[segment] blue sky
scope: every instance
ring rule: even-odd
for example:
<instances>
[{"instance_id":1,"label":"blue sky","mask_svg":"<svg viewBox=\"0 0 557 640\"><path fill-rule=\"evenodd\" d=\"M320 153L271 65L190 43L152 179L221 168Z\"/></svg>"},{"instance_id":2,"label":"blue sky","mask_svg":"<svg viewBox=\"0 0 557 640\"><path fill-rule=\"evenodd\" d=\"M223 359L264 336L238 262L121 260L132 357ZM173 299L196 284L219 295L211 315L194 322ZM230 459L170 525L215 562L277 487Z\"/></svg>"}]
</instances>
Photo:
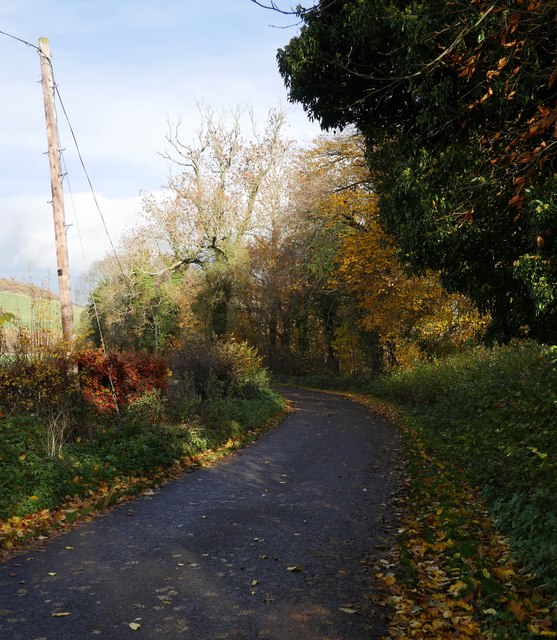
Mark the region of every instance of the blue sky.
<instances>
[{"instance_id":1,"label":"blue sky","mask_svg":"<svg viewBox=\"0 0 557 640\"><path fill-rule=\"evenodd\" d=\"M240 104L253 107L256 118L262 125L269 110L282 105L289 113L289 135L305 143L319 133L318 125L310 123L299 106L290 105L276 65L276 50L297 33L296 27L274 28L271 24L288 27L294 19L263 10L248 0L17 0L0 6L0 29L36 45L40 36L49 38L56 80L113 241L117 241L123 229L133 226L140 208L140 192L155 192L165 184L170 167L157 152L164 152L167 123L181 117L184 140L193 135L199 122L196 102L203 101L218 109ZM48 167L38 53L32 48L0 34L0 81L4 94L0 108L0 217L3 223L0 238L0 277L31 278L56 290L54 245ZM74 282L110 247L91 197L59 105L58 116L72 198L66 189L66 212L70 258ZM83 254L74 222L79 226L85 250Z\"/></svg>"}]
</instances>

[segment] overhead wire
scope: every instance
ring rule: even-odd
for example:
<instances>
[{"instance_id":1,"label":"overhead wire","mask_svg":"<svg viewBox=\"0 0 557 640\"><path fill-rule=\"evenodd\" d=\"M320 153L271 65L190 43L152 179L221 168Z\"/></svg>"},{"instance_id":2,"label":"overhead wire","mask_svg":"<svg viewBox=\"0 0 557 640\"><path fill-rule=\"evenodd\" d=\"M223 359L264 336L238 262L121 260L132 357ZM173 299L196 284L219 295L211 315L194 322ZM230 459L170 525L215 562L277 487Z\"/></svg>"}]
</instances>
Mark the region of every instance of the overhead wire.
<instances>
[{"instance_id":1,"label":"overhead wire","mask_svg":"<svg viewBox=\"0 0 557 640\"><path fill-rule=\"evenodd\" d=\"M85 165L76 137L75 133L70 121L60 94L58 86L55 81L54 85L56 93L74 143L79 160L87 180L96 208L102 222L105 232L110 244L113 253L115 257L120 270L126 279L128 279L121 263L108 229L105 218L103 214L94 189L88 172Z\"/></svg>"},{"instance_id":2,"label":"overhead wire","mask_svg":"<svg viewBox=\"0 0 557 640\"><path fill-rule=\"evenodd\" d=\"M100 217L106 234L120 270L126 279L128 279L116 251L89 175L72 125L66 110L57 84L52 73L55 93L58 98L63 113L70 132L83 170L85 175L98 213ZM67 183L79 241L84 259L86 259L86 254L70 182L67 169L63 155L63 151L60 140L58 131L58 136L57 145L64 172L62 178ZM103 333L97 303L93 294L91 300L99 333L100 342L104 354L108 358L108 352L106 342ZM0 30L0 34L15 40L34 49L41 55L45 55L41 48L25 40L7 32ZM108 375L111 392L114 402L117 414L119 414L119 407L113 377L110 370L110 366L108 366ZM52 61L48 56L44 56L47 57L53 73L52 65Z\"/></svg>"},{"instance_id":3,"label":"overhead wire","mask_svg":"<svg viewBox=\"0 0 557 640\"><path fill-rule=\"evenodd\" d=\"M88 259L87 258L80 227L79 220L76 209L68 171L65 162L61 148L60 155L64 171L63 179L67 185L73 214L76 224L76 229L84 260ZM108 350L104 336L97 303L94 295L91 295L91 301L99 334L99 338L102 350L108 361ZM120 411L114 382L110 367L108 365L108 375L110 390L117 414L119 415Z\"/></svg>"},{"instance_id":4,"label":"overhead wire","mask_svg":"<svg viewBox=\"0 0 557 640\"><path fill-rule=\"evenodd\" d=\"M8 37L20 42L37 50L38 52L39 48L37 46L23 39L8 33L4 31L0 30L0 34Z\"/></svg>"},{"instance_id":5,"label":"overhead wire","mask_svg":"<svg viewBox=\"0 0 557 640\"><path fill-rule=\"evenodd\" d=\"M98 213L101 219L106 234L120 270L126 279L128 279L117 253L101 209L81 152L75 133L64 104L52 69L52 74L55 93L58 99L77 152L80 163L85 175ZM107 359L107 370L111 394L115 405L116 412L119 416L120 413L116 390L110 366L108 363L108 350L102 328L97 302L92 294L91 300L99 334L100 343L104 354ZM67 183L78 233L78 237L84 258L86 259L86 254L72 192L67 170L63 156L60 142L58 142L59 150L65 173L64 175ZM52 62L50 59L49 62L52 68Z\"/></svg>"}]
</instances>

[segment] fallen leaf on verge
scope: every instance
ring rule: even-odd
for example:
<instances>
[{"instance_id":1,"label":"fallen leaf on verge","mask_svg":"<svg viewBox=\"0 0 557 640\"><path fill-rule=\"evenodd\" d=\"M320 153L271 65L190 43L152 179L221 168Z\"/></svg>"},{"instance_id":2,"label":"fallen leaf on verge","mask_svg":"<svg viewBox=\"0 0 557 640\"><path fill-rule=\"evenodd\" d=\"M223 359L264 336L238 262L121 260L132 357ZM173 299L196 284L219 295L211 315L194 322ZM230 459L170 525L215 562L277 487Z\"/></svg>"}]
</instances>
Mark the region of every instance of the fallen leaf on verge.
<instances>
[{"instance_id":1,"label":"fallen leaf on verge","mask_svg":"<svg viewBox=\"0 0 557 640\"><path fill-rule=\"evenodd\" d=\"M511 611L520 622L524 621L527 616L527 611L523 608L522 604L514 600L510 600L507 604L508 609Z\"/></svg>"},{"instance_id":2,"label":"fallen leaf on verge","mask_svg":"<svg viewBox=\"0 0 557 640\"><path fill-rule=\"evenodd\" d=\"M300 566L296 564L296 565L291 566L287 567L287 571L292 572L301 572L302 570Z\"/></svg>"},{"instance_id":3,"label":"fallen leaf on verge","mask_svg":"<svg viewBox=\"0 0 557 640\"><path fill-rule=\"evenodd\" d=\"M132 622L128 624L129 628L135 631L137 631L141 626L140 624L133 622Z\"/></svg>"},{"instance_id":4,"label":"fallen leaf on verge","mask_svg":"<svg viewBox=\"0 0 557 640\"><path fill-rule=\"evenodd\" d=\"M69 612L57 612L59 613L54 613L53 612L52 617L66 617L71 615L71 613Z\"/></svg>"},{"instance_id":5,"label":"fallen leaf on verge","mask_svg":"<svg viewBox=\"0 0 557 640\"><path fill-rule=\"evenodd\" d=\"M383 579L384 583L388 586L392 586L396 583L396 579L394 575L392 573L388 573L390 574L385 575Z\"/></svg>"}]
</instances>

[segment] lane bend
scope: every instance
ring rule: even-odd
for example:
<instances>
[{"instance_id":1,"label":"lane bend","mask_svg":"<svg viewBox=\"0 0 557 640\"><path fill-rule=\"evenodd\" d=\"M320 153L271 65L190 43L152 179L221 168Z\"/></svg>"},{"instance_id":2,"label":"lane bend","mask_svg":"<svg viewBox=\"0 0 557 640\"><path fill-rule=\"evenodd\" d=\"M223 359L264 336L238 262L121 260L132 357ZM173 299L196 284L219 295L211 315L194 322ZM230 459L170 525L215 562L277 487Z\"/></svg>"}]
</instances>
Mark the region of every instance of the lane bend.
<instances>
[{"instance_id":1,"label":"lane bend","mask_svg":"<svg viewBox=\"0 0 557 640\"><path fill-rule=\"evenodd\" d=\"M369 640L385 633L383 620L370 601L372 558L389 546L395 519L388 502L397 488L396 458L401 445L393 428L364 408L340 396L308 391L283 389L296 408L276 430L232 457L206 469L196 470L154 492L125 504L49 542L43 549L27 552L0 565L0 640L81 640L91 638L118 640L127 638L216 640L229 638L283 640ZM128 624L140 625L135 631Z\"/></svg>"}]
</instances>

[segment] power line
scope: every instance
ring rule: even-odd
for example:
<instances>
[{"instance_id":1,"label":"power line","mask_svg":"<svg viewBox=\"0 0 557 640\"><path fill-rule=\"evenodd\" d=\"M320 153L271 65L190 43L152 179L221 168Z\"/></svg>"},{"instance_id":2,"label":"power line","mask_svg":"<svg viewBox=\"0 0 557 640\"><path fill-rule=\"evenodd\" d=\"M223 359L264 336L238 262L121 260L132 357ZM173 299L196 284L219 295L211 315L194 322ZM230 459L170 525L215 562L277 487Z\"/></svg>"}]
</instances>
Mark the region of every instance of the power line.
<instances>
[{"instance_id":1,"label":"power line","mask_svg":"<svg viewBox=\"0 0 557 640\"><path fill-rule=\"evenodd\" d=\"M0 30L0 34L6 36L22 43L35 49L35 50L39 51L39 48L35 45L25 40L13 35L6 32Z\"/></svg>"},{"instance_id":2,"label":"power line","mask_svg":"<svg viewBox=\"0 0 557 640\"><path fill-rule=\"evenodd\" d=\"M76 136L70 121L57 85L54 80L54 88L59 101L75 145L80 162L85 175L106 234L119 267L125 278L126 276L116 251L94 189L83 159ZM59 137L57 143L64 170L64 176L67 182L78 232L78 236L84 258L85 258L85 251L78 219L70 183L61 148ZM95 298L92 295L92 303L97 324L102 348L106 357L108 357L107 346L103 334L98 310ZM41 54L41 48L23 39L1 30L0 34L15 40L32 48ZM109 366L108 375L111 389L111 393L115 404L116 412L119 413L119 407L115 388ZM51 68L53 80L52 60L48 60Z\"/></svg>"},{"instance_id":3,"label":"power line","mask_svg":"<svg viewBox=\"0 0 557 640\"><path fill-rule=\"evenodd\" d=\"M87 180L96 208L101 220L107 237L118 265L123 275L127 278L124 270L117 253L108 229L105 218L103 214L100 206L88 172L85 165L74 130L72 126L60 94L57 84L55 82L55 90L57 95L70 132L78 155L79 160Z\"/></svg>"},{"instance_id":4,"label":"power line","mask_svg":"<svg viewBox=\"0 0 557 640\"><path fill-rule=\"evenodd\" d=\"M102 328L97 302L93 293L91 296L91 301L99 334L100 342L102 350L107 360L107 370L110 389L116 412L119 416L120 411L114 382L108 358L108 350ZM86 259L86 253L81 232L78 215L76 209L68 173L65 163L63 153L60 153L65 174L64 175L68 188L73 213L76 224L77 232L82 252L83 258Z\"/></svg>"},{"instance_id":5,"label":"power line","mask_svg":"<svg viewBox=\"0 0 557 640\"><path fill-rule=\"evenodd\" d=\"M118 265L124 277L127 277L117 254L104 217L101 209L88 172L83 159L76 136L70 121L58 88L56 82L54 82L54 88L67 123L83 170L85 175L98 213L101 219L105 232ZM41 51L39 47L25 40L7 32L0 30L0 34L15 40L33 48L40 53ZM49 59L50 65L52 69L52 63Z\"/></svg>"}]
</instances>

